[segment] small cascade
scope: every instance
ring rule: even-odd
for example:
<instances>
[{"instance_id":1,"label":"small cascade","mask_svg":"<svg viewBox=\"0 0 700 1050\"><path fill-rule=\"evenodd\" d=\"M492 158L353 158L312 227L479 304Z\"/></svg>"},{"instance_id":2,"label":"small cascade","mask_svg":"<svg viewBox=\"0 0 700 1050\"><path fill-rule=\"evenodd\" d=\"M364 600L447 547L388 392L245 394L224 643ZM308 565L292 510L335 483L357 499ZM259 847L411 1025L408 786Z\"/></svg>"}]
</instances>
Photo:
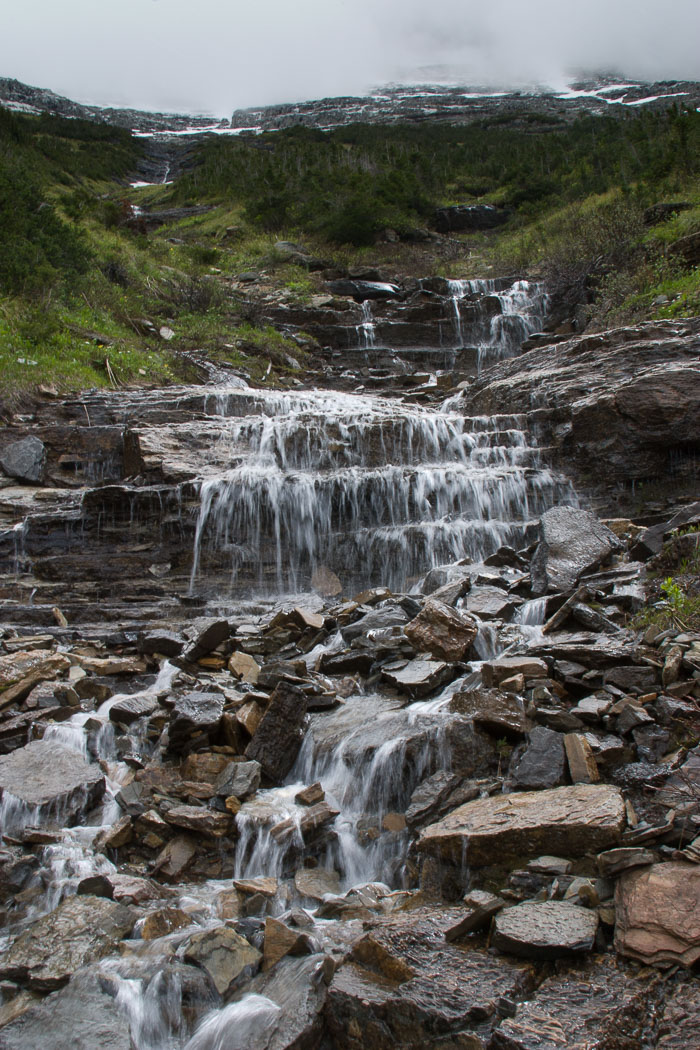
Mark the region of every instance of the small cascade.
<instances>
[{"instance_id":1,"label":"small cascade","mask_svg":"<svg viewBox=\"0 0 700 1050\"><path fill-rule=\"evenodd\" d=\"M462 326L462 321L460 307L460 302L471 289L471 282L463 280L457 280L451 279L447 281L449 294L450 294L455 327L455 344L456 348L462 347L464 340Z\"/></svg>"},{"instance_id":2,"label":"small cascade","mask_svg":"<svg viewBox=\"0 0 700 1050\"><path fill-rule=\"evenodd\" d=\"M379 582L400 590L411 578L438 564L468 556L479 560L504 543L521 545L531 522L553 503L572 497L565 481L541 467L523 417L465 417L455 412L411 408L390 399L322 393L259 396L261 415L232 420L220 433L219 459L231 458L231 468L200 482L200 506L195 531L191 586L196 592L214 569L227 572L229 588L251 587L261 592L302 591L321 565L342 573L342 583L357 589Z\"/></svg>"},{"instance_id":3,"label":"small cascade","mask_svg":"<svg viewBox=\"0 0 700 1050\"><path fill-rule=\"evenodd\" d=\"M501 281L494 279L478 280L448 280L447 284L452 306L456 346L461 348L465 341L462 303L469 303L473 320L468 334L477 347L477 366L479 372L500 360L517 355L525 339L543 327L549 302L542 283L519 280L504 288Z\"/></svg>"},{"instance_id":4,"label":"small cascade","mask_svg":"<svg viewBox=\"0 0 700 1050\"><path fill-rule=\"evenodd\" d=\"M376 345L376 326L373 320L371 305L370 300L366 300L361 303L362 317L362 322L357 326L358 338L358 344L361 349L373 349Z\"/></svg>"}]
</instances>

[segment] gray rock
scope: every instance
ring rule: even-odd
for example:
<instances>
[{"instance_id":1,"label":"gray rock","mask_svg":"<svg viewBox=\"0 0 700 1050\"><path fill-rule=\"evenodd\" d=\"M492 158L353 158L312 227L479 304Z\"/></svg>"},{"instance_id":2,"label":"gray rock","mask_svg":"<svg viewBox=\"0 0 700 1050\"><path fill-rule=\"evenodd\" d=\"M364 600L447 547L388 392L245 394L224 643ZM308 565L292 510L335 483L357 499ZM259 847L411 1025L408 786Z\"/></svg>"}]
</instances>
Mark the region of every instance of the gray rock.
<instances>
[{"instance_id":1,"label":"gray rock","mask_svg":"<svg viewBox=\"0 0 700 1050\"><path fill-rule=\"evenodd\" d=\"M121 724L128 725L144 717L150 716L159 706L157 698L150 694L145 694L126 697L117 701L110 707L109 716L111 721Z\"/></svg>"},{"instance_id":2,"label":"gray rock","mask_svg":"<svg viewBox=\"0 0 700 1050\"><path fill-rule=\"evenodd\" d=\"M184 947L184 959L202 968L210 977L218 993L223 996L229 991L234 983L252 977L258 969L262 958L262 954L244 938L228 927L219 927L191 936Z\"/></svg>"},{"instance_id":3,"label":"gray rock","mask_svg":"<svg viewBox=\"0 0 700 1050\"><path fill-rule=\"evenodd\" d=\"M503 910L496 917L492 942L495 947L506 953L539 960L553 959L572 954L590 951L593 946L598 925L598 917L596 912L563 901L547 901L543 902L528 902Z\"/></svg>"},{"instance_id":4,"label":"gray rock","mask_svg":"<svg viewBox=\"0 0 700 1050\"><path fill-rule=\"evenodd\" d=\"M482 666L482 682L487 687L498 686L503 681L521 673L526 678L541 678L547 676L548 672L547 664L537 657L524 656L502 657L495 660L485 662Z\"/></svg>"},{"instance_id":5,"label":"gray rock","mask_svg":"<svg viewBox=\"0 0 700 1050\"><path fill-rule=\"evenodd\" d=\"M535 789L552 788L564 782L566 767L566 757L563 735L538 725L530 734L527 748L515 766L511 775L515 786L524 789Z\"/></svg>"},{"instance_id":6,"label":"gray rock","mask_svg":"<svg viewBox=\"0 0 700 1050\"><path fill-rule=\"evenodd\" d=\"M510 739L522 737L527 731L529 723L525 713L524 701L514 695L493 689L474 689L455 693L450 702L450 710L471 718L476 726L495 736L504 736Z\"/></svg>"},{"instance_id":7,"label":"gray rock","mask_svg":"<svg viewBox=\"0 0 700 1050\"><path fill-rule=\"evenodd\" d=\"M256 792L260 784L261 766L258 761L248 761L246 762L232 762L224 769L215 782L215 790L218 795L227 797L234 796L242 800Z\"/></svg>"},{"instance_id":8,"label":"gray rock","mask_svg":"<svg viewBox=\"0 0 700 1050\"><path fill-rule=\"evenodd\" d=\"M387 671L383 672L384 679L412 697L420 697L425 696L450 680L456 672L451 665L441 661L418 658L410 662L404 667L397 671Z\"/></svg>"},{"instance_id":9,"label":"gray rock","mask_svg":"<svg viewBox=\"0 0 700 1050\"><path fill-rule=\"evenodd\" d=\"M307 700L306 694L299 688L282 680L271 695L269 704L246 750L246 757L259 762L264 775L274 782L280 783L291 769L296 759L304 734L306 722Z\"/></svg>"},{"instance_id":10,"label":"gray rock","mask_svg":"<svg viewBox=\"0 0 700 1050\"><path fill-rule=\"evenodd\" d=\"M171 712L169 732L169 750L176 753L186 753L213 741L216 736L223 712L224 700L222 694L207 692L193 692L177 698Z\"/></svg>"},{"instance_id":11,"label":"gray rock","mask_svg":"<svg viewBox=\"0 0 700 1050\"><path fill-rule=\"evenodd\" d=\"M21 481L32 484L40 483L44 480L47 454L43 444L37 437L29 436L7 446L0 454L0 465L6 474Z\"/></svg>"},{"instance_id":12,"label":"gray rock","mask_svg":"<svg viewBox=\"0 0 700 1050\"><path fill-rule=\"evenodd\" d=\"M144 654L151 655L156 653L167 657L174 657L180 655L184 647L184 640L174 632L166 630L158 630L147 633L139 640L139 651Z\"/></svg>"},{"instance_id":13,"label":"gray rock","mask_svg":"<svg viewBox=\"0 0 700 1050\"><path fill-rule=\"evenodd\" d=\"M615 551L622 548L618 538L590 512L568 507L555 507L545 513L540 520L540 540L531 564L532 591L538 596L550 592L573 590L582 574L595 570Z\"/></svg>"},{"instance_id":14,"label":"gray rock","mask_svg":"<svg viewBox=\"0 0 700 1050\"><path fill-rule=\"evenodd\" d=\"M183 658L189 662L193 662L213 651L219 645L231 636L231 626L227 620L212 618L195 621L192 641L183 652Z\"/></svg>"},{"instance_id":15,"label":"gray rock","mask_svg":"<svg viewBox=\"0 0 700 1050\"><path fill-rule=\"evenodd\" d=\"M465 606L468 612L476 616L481 620L502 619L507 620L514 610L521 604L521 600L509 595L500 588L495 586L481 586L472 588L465 600Z\"/></svg>"},{"instance_id":16,"label":"gray rock","mask_svg":"<svg viewBox=\"0 0 700 1050\"><path fill-rule=\"evenodd\" d=\"M478 625L472 617L466 618L441 602L431 598L425 605L419 614L405 626L404 633L416 650L422 653L429 653L437 660L456 662L465 658L478 633Z\"/></svg>"},{"instance_id":17,"label":"gray rock","mask_svg":"<svg viewBox=\"0 0 700 1050\"><path fill-rule=\"evenodd\" d=\"M403 627L408 621L408 617L400 606L392 604L386 604L380 608L371 610L359 619L341 629L344 640L349 644L356 638L367 637L369 632L396 626Z\"/></svg>"},{"instance_id":18,"label":"gray rock","mask_svg":"<svg viewBox=\"0 0 700 1050\"><path fill-rule=\"evenodd\" d=\"M0 975L39 991L52 991L67 983L72 974L82 967L115 951L119 942L133 927L134 917L129 908L107 899L90 896L74 896L66 899L52 912L36 921L15 940L10 949L0 957Z\"/></svg>"},{"instance_id":19,"label":"gray rock","mask_svg":"<svg viewBox=\"0 0 700 1050\"><path fill-rule=\"evenodd\" d=\"M36 808L40 811L32 814L32 823L59 816L64 823L70 823L102 797L105 790L105 780L99 766L90 764L76 752L44 740L33 742L0 759L0 795L7 804L12 797L19 805L20 810L15 816L22 822L21 809ZM6 813L6 831L12 825L12 811Z\"/></svg>"},{"instance_id":20,"label":"gray rock","mask_svg":"<svg viewBox=\"0 0 700 1050\"><path fill-rule=\"evenodd\" d=\"M0 1035L0 1047L4 1050L98 1050L133 1050L128 1020L118 1006L114 995L105 990L98 974L92 969L75 975L66 987L54 993L2 1028Z\"/></svg>"}]
</instances>

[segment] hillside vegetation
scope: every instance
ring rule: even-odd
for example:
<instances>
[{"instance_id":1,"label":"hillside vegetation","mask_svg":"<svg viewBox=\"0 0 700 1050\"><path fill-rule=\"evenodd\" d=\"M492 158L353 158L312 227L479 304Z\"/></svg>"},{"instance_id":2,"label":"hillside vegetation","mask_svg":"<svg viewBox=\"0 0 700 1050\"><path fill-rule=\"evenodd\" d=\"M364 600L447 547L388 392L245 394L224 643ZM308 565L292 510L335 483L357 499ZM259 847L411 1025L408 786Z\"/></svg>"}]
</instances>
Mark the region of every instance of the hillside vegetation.
<instances>
[{"instance_id":1,"label":"hillside vegetation","mask_svg":"<svg viewBox=\"0 0 700 1050\"><path fill-rule=\"evenodd\" d=\"M289 264L273 249L278 240L298 241L333 268L379 266L389 275L441 273L455 277L519 271L545 274L559 299L581 327L700 312L700 275L690 243L700 232L700 114L675 107L664 113L642 111L619 117L582 117L572 125L533 113L528 119L504 117L460 127L439 125L349 126L328 133L298 127L254 137L200 139L173 185L131 188L144 143L109 125L51 117L18 116L0 109L0 380L6 395L51 382L59 389L196 377L202 356L239 365L255 378L273 367L272 381L285 381L304 360L304 347L269 328L255 294L276 292L290 302L303 303L324 287L323 276ZM510 219L497 230L438 238L428 234L436 208L456 203L492 204L507 211ZM135 208L182 209L205 204L209 210L174 216L156 226L141 222ZM262 275L251 293L231 281L247 269ZM650 220L648 208L661 202L684 204Z\"/></svg>"}]
</instances>

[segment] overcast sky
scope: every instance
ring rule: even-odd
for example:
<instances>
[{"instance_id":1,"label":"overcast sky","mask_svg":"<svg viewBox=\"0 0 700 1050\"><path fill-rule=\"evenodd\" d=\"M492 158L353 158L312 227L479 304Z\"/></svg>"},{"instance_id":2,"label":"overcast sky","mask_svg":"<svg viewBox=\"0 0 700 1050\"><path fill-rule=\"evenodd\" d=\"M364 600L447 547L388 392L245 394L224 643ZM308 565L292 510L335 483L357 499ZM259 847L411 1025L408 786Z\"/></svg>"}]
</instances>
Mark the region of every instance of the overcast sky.
<instances>
[{"instance_id":1,"label":"overcast sky","mask_svg":"<svg viewBox=\"0 0 700 1050\"><path fill-rule=\"evenodd\" d=\"M615 70L631 78L700 80L700 0L501 0L1 0L0 39L0 76L10 76L85 102L229 115L237 107L364 92L377 84L453 79L466 84L517 85L560 82L573 70Z\"/></svg>"}]
</instances>

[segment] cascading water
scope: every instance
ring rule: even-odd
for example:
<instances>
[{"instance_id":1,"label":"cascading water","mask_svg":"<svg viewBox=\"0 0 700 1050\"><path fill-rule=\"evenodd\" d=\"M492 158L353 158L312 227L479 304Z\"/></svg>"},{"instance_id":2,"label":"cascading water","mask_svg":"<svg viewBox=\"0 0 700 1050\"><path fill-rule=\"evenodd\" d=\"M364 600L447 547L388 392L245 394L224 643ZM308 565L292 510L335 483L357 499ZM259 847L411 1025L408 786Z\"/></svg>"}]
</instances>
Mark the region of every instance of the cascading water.
<instances>
[{"instance_id":1,"label":"cascading water","mask_svg":"<svg viewBox=\"0 0 700 1050\"><path fill-rule=\"evenodd\" d=\"M477 346L479 372L500 360L513 356L520 352L523 341L532 334L542 330L549 305L549 298L540 283L523 280L515 281L511 286L503 288L501 282L493 279L477 280L448 280L448 286L454 319L455 345L460 348L464 341L462 313L462 304L468 302L476 309L478 318L470 332Z\"/></svg>"},{"instance_id":2,"label":"cascading water","mask_svg":"<svg viewBox=\"0 0 700 1050\"><path fill-rule=\"evenodd\" d=\"M528 437L524 417L465 417L454 411L409 407L393 399L325 393L294 395L261 395L260 415L230 420L220 434L230 450L232 468L201 483L191 579L192 589L203 585L203 567L226 567L232 583L264 591L296 591L307 587L316 568L324 565L339 573L347 589L381 582L395 589L405 588L410 578L437 564L466 557L483 558L504 543L521 543L529 523L552 504L567 497L567 485L538 464L538 453Z\"/></svg>"},{"instance_id":3,"label":"cascading water","mask_svg":"<svg viewBox=\"0 0 700 1050\"><path fill-rule=\"evenodd\" d=\"M360 349L373 349L376 345L376 326L373 320L371 305L371 301L367 300L362 302L361 306L362 314L362 321L357 327L359 342Z\"/></svg>"}]
</instances>

